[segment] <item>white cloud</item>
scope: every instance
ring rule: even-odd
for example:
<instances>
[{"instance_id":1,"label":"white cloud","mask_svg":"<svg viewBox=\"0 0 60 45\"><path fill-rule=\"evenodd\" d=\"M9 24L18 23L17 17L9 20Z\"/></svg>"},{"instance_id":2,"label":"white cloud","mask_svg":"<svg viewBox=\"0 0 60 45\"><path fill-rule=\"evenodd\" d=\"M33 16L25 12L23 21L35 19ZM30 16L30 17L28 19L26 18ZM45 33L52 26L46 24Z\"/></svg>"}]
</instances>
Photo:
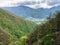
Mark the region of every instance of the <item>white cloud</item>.
<instances>
[{"instance_id":1,"label":"white cloud","mask_svg":"<svg viewBox=\"0 0 60 45\"><path fill-rule=\"evenodd\" d=\"M20 5L20 4L25 2L27 0L0 0L0 7L10 7L14 6L12 7L16 6Z\"/></svg>"},{"instance_id":2,"label":"white cloud","mask_svg":"<svg viewBox=\"0 0 60 45\"><path fill-rule=\"evenodd\" d=\"M39 18L27 17L29 18L25 18L28 20L35 21L43 21L47 19L45 18L39 19Z\"/></svg>"},{"instance_id":3,"label":"white cloud","mask_svg":"<svg viewBox=\"0 0 60 45\"><path fill-rule=\"evenodd\" d=\"M35 22L37 24L45 23L47 20L48 19L44 18L40 19L38 18L29 17L25 19Z\"/></svg>"},{"instance_id":4,"label":"white cloud","mask_svg":"<svg viewBox=\"0 0 60 45\"><path fill-rule=\"evenodd\" d=\"M34 5L25 5L32 8L52 8L52 7L60 5L60 1L58 0L44 0L36 2Z\"/></svg>"},{"instance_id":5,"label":"white cloud","mask_svg":"<svg viewBox=\"0 0 60 45\"><path fill-rule=\"evenodd\" d=\"M33 8L49 8L60 5L60 0L0 0L0 7L12 7L16 6L23 5Z\"/></svg>"}]
</instances>

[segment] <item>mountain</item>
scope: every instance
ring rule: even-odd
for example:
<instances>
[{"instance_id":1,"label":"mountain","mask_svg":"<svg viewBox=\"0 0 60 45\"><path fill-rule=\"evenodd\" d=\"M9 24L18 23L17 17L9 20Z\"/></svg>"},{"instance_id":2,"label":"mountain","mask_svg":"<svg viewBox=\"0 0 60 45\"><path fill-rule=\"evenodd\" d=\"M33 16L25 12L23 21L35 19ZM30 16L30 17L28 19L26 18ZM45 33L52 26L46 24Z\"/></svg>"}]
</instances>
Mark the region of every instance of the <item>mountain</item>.
<instances>
[{"instance_id":1,"label":"mountain","mask_svg":"<svg viewBox=\"0 0 60 45\"><path fill-rule=\"evenodd\" d=\"M31 12L34 11L33 9L25 6L19 6L17 7L5 7L5 9L7 9L12 12L18 15L25 17L30 17L31 16ZM27 12L28 10L28 14Z\"/></svg>"},{"instance_id":2,"label":"mountain","mask_svg":"<svg viewBox=\"0 0 60 45\"><path fill-rule=\"evenodd\" d=\"M41 8L35 9L25 6L19 6L15 7L6 7L4 8L14 13L15 14L19 15L26 18L32 17L33 18L39 18L40 19L48 17L50 13L52 13L56 11L56 10L60 10L60 6L53 7L49 9L45 8L47 9Z\"/></svg>"},{"instance_id":3,"label":"mountain","mask_svg":"<svg viewBox=\"0 0 60 45\"><path fill-rule=\"evenodd\" d=\"M16 16L10 12L2 9L0 9L0 27L4 30L11 34L12 35L16 38L20 38L20 37L28 34L33 30L36 25L35 23L24 19L24 18L17 16Z\"/></svg>"},{"instance_id":4,"label":"mountain","mask_svg":"<svg viewBox=\"0 0 60 45\"><path fill-rule=\"evenodd\" d=\"M4 8L14 13L15 14L19 15L26 18L32 17L35 18L43 18L43 14L42 11L38 11L38 9L33 9L29 7L25 6L20 6L16 7L6 7ZM45 16L45 15L44 14L44 16Z\"/></svg>"},{"instance_id":5,"label":"mountain","mask_svg":"<svg viewBox=\"0 0 60 45\"><path fill-rule=\"evenodd\" d=\"M49 17L48 21L45 23L37 26L34 30L29 36L28 34L28 37L26 41L26 45L60 45L60 11L54 13L54 17L53 18Z\"/></svg>"}]
</instances>

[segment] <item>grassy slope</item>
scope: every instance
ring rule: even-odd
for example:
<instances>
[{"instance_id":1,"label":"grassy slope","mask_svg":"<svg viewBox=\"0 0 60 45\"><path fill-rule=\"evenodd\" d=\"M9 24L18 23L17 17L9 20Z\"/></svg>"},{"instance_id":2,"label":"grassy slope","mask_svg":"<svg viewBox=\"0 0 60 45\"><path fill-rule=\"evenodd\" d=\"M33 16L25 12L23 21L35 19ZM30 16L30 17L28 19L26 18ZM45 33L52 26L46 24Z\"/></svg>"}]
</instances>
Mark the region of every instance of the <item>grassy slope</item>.
<instances>
[{"instance_id":1,"label":"grassy slope","mask_svg":"<svg viewBox=\"0 0 60 45\"><path fill-rule=\"evenodd\" d=\"M0 9L0 27L5 30L5 31L9 33L13 36L15 37L13 38L20 38L22 36L29 34L29 32L31 32L34 28L36 25L36 24L30 21L26 20L23 18L22 18L10 13L11 12L6 11L2 9Z\"/></svg>"}]
</instances>

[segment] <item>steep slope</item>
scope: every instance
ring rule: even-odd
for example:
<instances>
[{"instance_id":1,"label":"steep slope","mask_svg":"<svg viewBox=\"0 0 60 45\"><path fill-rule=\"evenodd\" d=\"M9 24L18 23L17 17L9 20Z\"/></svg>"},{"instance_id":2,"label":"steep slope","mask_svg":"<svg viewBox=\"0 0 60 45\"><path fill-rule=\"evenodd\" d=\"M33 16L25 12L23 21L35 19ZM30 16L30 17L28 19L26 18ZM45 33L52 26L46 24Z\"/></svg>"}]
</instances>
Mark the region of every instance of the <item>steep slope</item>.
<instances>
[{"instance_id":1,"label":"steep slope","mask_svg":"<svg viewBox=\"0 0 60 45\"><path fill-rule=\"evenodd\" d=\"M2 29L3 29L9 33L13 36L15 37L13 38L20 38L22 36L26 35L33 30L36 25L36 24L27 20L26 20L23 18L16 16L10 12L6 11L2 9L0 9L0 27L2 27Z\"/></svg>"},{"instance_id":2,"label":"steep slope","mask_svg":"<svg viewBox=\"0 0 60 45\"><path fill-rule=\"evenodd\" d=\"M0 27L0 45L9 45L13 40L13 38L10 34Z\"/></svg>"},{"instance_id":3,"label":"steep slope","mask_svg":"<svg viewBox=\"0 0 60 45\"><path fill-rule=\"evenodd\" d=\"M28 36L27 40L26 41L26 45L60 45L60 11L54 14L56 15L52 18L53 17L49 17L47 22L44 24L37 26L37 28L35 28L35 30L29 35Z\"/></svg>"}]
</instances>

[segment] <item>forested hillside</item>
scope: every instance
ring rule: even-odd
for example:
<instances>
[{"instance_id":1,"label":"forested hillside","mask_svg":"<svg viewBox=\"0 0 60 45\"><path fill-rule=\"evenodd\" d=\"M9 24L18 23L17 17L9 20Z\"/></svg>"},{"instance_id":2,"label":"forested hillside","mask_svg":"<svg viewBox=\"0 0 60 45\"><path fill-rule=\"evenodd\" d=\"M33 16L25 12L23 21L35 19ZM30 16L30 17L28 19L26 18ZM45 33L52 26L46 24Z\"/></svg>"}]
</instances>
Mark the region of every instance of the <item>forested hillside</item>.
<instances>
[{"instance_id":1,"label":"forested hillside","mask_svg":"<svg viewBox=\"0 0 60 45\"><path fill-rule=\"evenodd\" d=\"M50 16L46 19L49 20L45 23L37 26L33 32L29 35L28 36L27 40L26 41L26 45L60 45L60 11L55 12L53 15L55 16L52 16L54 17Z\"/></svg>"},{"instance_id":2,"label":"forested hillside","mask_svg":"<svg viewBox=\"0 0 60 45\"><path fill-rule=\"evenodd\" d=\"M56 11L53 15L54 16L50 15L51 16L47 17L47 21L44 23L40 24L36 26L37 25L33 22L26 20L23 18L15 15L8 11L1 9L0 10L0 45L60 45L60 11Z\"/></svg>"},{"instance_id":3,"label":"forested hillside","mask_svg":"<svg viewBox=\"0 0 60 45\"><path fill-rule=\"evenodd\" d=\"M28 34L35 28L36 24L35 23L24 19L25 18L19 17L17 16L8 11L1 9L0 10L0 45L8 45L12 42L11 41L15 42L15 41L20 39L18 38L20 38L27 35Z\"/></svg>"}]
</instances>

